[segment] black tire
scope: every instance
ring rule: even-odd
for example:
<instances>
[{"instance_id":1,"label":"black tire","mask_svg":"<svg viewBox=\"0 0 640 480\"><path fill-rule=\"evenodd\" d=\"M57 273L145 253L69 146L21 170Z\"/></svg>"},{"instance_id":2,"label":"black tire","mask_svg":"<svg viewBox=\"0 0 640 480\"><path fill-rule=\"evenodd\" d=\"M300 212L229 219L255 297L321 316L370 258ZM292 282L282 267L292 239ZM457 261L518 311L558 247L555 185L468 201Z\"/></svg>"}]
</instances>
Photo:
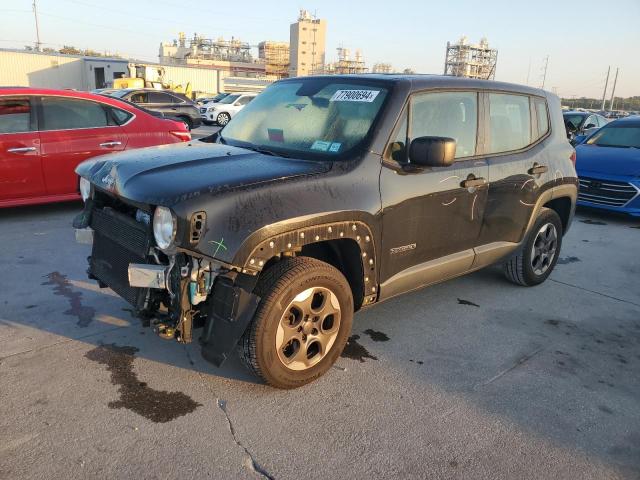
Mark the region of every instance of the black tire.
<instances>
[{"instance_id":1,"label":"black tire","mask_svg":"<svg viewBox=\"0 0 640 480\"><path fill-rule=\"evenodd\" d=\"M268 384L278 388L289 389L299 387L315 380L322 375L332 366L343 350L351 331L354 309L351 289L348 282L339 270L328 264L309 257L292 257L283 259L261 274L254 292L261 297L261 301L251 323L240 341L241 357L246 366ZM284 311L297 295L310 288L329 288L340 304L340 318L337 335L332 345L317 363L303 370L291 370L281 361L279 351L276 346L276 336Z\"/></svg>"},{"instance_id":2,"label":"black tire","mask_svg":"<svg viewBox=\"0 0 640 480\"><path fill-rule=\"evenodd\" d=\"M231 118L229 114L225 112L224 112L217 114L216 121L219 126L224 126L229 123L229 122Z\"/></svg>"},{"instance_id":3,"label":"black tire","mask_svg":"<svg viewBox=\"0 0 640 480\"><path fill-rule=\"evenodd\" d=\"M561 220L557 213L553 210L544 207L529 232L523 244L515 254L505 262L503 266L505 275L507 279L516 284L523 286L534 286L544 282L553 270L558 260L562 244L563 228ZM538 256L534 257L533 249L541 229L551 224L555 229L556 235L555 246L552 258L547 259L546 268L542 271L535 272L534 264L540 265Z\"/></svg>"}]
</instances>

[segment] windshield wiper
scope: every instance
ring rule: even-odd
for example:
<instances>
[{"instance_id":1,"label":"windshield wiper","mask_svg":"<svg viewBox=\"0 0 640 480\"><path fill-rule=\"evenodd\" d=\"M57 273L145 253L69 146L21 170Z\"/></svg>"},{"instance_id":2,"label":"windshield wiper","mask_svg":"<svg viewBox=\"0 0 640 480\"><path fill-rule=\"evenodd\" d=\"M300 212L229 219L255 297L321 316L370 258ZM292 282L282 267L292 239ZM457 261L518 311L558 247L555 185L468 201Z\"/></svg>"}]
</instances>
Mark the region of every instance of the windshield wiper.
<instances>
[{"instance_id":1,"label":"windshield wiper","mask_svg":"<svg viewBox=\"0 0 640 480\"><path fill-rule=\"evenodd\" d=\"M272 156L277 156L287 158L289 158L289 156L285 154L278 153L264 148L265 147L260 147L252 145L250 146L244 146L240 148L243 148L248 149L256 152Z\"/></svg>"}]
</instances>

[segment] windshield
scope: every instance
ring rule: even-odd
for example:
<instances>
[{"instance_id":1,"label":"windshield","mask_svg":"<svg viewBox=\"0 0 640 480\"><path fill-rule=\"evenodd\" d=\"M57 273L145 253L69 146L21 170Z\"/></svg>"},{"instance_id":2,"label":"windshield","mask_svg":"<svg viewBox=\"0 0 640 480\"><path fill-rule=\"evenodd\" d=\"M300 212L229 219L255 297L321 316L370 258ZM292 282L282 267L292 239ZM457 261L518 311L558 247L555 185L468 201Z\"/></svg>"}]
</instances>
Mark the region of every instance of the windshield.
<instances>
[{"instance_id":1,"label":"windshield","mask_svg":"<svg viewBox=\"0 0 640 480\"><path fill-rule=\"evenodd\" d=\"M565 114L564 117L565 124L566 124L572 127L576 130L578 129L581 123L586 117L586 115L577 114L573 115L569 114Z\"/></svg>"},{"instance_id":2,"label":"windshield","mask_svg":"<svg viewBox=\"0 0 640 480\"><path fill-rule=\"evenodd\" d=\"M220 104L230 104L232 103L240 97L240 95L228 95L218 102Z\"/></svg>"},{"instance_id":3,"label":"windshield","mask_svg":"<svg viewBox=\"0 0 640 480\"><path fill-rule=\"evenodd\" d=\"M222 131L221 140L228 143L238 142L277 152L297 154L303 157L334 156L347 152L364 140L371 128L387 95L387 89L381 86L340 79L315 78L277 83L269 87L242 110Z\"/></svg>"},{"instance_id":4,"label":"windshield","mask_svg":"<svg viewBox=\"0 0 640 480\"><path fill-rule=\"evenodd\" d=\"M640 126L626 126L621 125L617 126L607 126L602 128L590 138L586 143L589 145L595 145L605 147L632 148L640 148Z\"/></svg>"}]
</instances>

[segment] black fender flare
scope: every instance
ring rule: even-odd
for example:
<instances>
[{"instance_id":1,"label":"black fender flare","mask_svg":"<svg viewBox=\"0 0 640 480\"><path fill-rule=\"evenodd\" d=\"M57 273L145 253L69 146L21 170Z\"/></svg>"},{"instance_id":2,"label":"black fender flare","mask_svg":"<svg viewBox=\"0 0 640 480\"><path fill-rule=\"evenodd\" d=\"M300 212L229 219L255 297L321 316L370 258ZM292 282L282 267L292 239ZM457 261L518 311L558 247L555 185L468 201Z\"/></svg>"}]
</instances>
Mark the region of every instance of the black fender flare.
<instances>
[{"instance_id":1,"label":"black fender flare","mask_svg":"<svg viewBox=\"0 0 640 480\"><path fill-rule=\"evenodd\" d=\"M351 239L357 243L360 249L360 254L362 265L364 292L363 306L373 303L377 300L378 287L378 263L376 253L375 238L371 229L368 224L360 220L336 221L302 226L277 233L271 233L268 226L248 238L237 252L233 262L244 273L258 275L270 259L291 252L300 251L304 246L332 240ZM255 241L255 236L259 236L261 240Z\"/></svg>"}]
</instances>

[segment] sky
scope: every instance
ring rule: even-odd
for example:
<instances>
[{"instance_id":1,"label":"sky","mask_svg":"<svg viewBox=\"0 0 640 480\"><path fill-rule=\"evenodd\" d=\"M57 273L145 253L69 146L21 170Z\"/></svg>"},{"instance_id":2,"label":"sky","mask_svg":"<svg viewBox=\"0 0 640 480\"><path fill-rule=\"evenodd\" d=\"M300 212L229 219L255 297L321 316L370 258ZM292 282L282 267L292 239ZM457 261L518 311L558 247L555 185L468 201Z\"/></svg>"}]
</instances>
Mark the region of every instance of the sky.
<instances>
[{"instance_id":1,"label":"sky","mask_svg":"<svg viewBox=\"0 0 640 480\"><path fill-rule=\"evenodd\" d=\"M209 38L234 37L254 45L264 40L289 41L289 24L296 21L299 9L304 8L327 21L327 61L336 60L338 46L362 51L367 67L379 62L391 63L396 71L410 68L419 73L443 73L446 41L456 42L463 34L474 44L486 36L491 47L498 49L496 80L540 86L545 58L549 56L545 87L564 97L602 97L607 69L611 65L612 72L607 93L609 99L616 67L620 69L615 96L640 96L640 0L583 1L539 0L534 2L518 0L461 0L453 1L411 0L343 0L307 1L275 0L268 1L246 0L240 2L145 0L114 1L94 0L37 0L42 47L59 48L64 45L115 53L142 60L157 61L159 44L177 38L179 32L186 32L188 39L195 32ZM0 0L0 48L21 48L35 43L35 25L30 0Z\"/></svg>"}]
</instances>

